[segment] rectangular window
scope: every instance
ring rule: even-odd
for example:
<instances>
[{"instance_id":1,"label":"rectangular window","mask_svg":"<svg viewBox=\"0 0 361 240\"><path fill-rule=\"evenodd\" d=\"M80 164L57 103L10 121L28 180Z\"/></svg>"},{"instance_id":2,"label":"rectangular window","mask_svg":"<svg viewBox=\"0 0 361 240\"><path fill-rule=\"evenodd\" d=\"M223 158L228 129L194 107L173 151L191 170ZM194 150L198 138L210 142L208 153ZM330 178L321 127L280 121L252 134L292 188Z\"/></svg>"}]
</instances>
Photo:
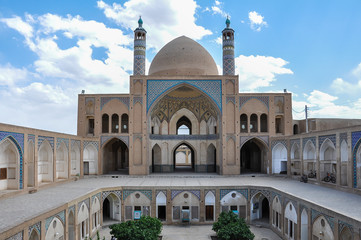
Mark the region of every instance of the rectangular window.
<instances>
[{"instance_id":1,"label":"rectangular window","mask_svg":"<svg viewBox=\"0 0 361 240\"><path fill-rule=\"evenodd\" d=\"M94 134L94 119L89 119L89 124L88 133L90 134Z\"/></svg>"},{"instance_id":2,"label":"rectangular window","mask_svg":"<svg viewBox=\"0 0 361 240\"><path fill-rule=\"evenodd\" d=\"M173 206L173 219L175 220L179 220L180 218L180 207L178 206Z\"/></svg>"},{"instance_id":3,"label":"rectangular window","mask_svg":"<svg viewBox=\"0 0 361 240\"><path fill-rule=\"evenodd\" d=\"M134 206L134 210L137 211L141 211L141 206Z\"/></svg>"},{"instance_id":4,"label":"rectangular window","mask_svg":"<svg viewBox=\"0 0 361 240\"><path fill-rule=\"evenodd\" d=\"M0 168L0 180L8 179L7 178L7 168Z\"/></svg>"}]
</instances>

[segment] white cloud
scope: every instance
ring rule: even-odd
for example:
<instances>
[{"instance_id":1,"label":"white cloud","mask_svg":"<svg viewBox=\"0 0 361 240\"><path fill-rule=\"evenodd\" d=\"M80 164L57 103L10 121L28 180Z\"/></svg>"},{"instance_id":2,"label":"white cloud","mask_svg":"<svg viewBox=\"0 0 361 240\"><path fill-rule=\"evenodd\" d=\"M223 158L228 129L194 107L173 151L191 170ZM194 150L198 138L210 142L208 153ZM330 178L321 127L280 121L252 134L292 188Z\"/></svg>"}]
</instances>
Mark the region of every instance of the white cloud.
<instances>
[{"instance_id":1,"label":"white cloud","mask_svg":"<svg viewBox=\"0 0 361 240\"><path fill-rule=\"evenodd\" d=\"M207 9L215 15L216 14L220 15L225 18L225 16L226 18L229 14L224 11L222 6L223 4L224 3L217 0L215 0L213 5L209 10L208 6L206 9Z\"/></svg>"},{"instance_id":2,"label":"white cloud","mask_svg":"<svg viewBox=\"0 0 361 240\"><path fill-rule=\"evenodd\" d=\"M308 97L303 101L297 101L293 100L293 109L296 111L303 111L306 104L309 108L308 112L309 118L351 118L349 119L361 118L361 98L357 99L357 101L346 104L338 104L334 102L338 100L338 96L333 96L327 93L318 90L314 90L309 94L304 95ZM294 118L302 119L306 118L304 112L300 114L294 112Z\"/></svg>"},{"instance_id":3,"label":"white cloud","mask_svg":"<svg viewBox=\"0 0 361 240\"><path fill-rule=\"evenodd\" d=\"M141 15L144 22L143 27L147 30L148 34L147 43L147 47L153 47L157 50L173 39L182 35L185 35L196 40L200 39L207 35L212 35L211 31L201 26L197 25L195 16L197 7L198 7L196 2L192 0L185 0L181 1L175 0L151 0L147 1L139 0L130 0L123 4L114 3L110 5L101 0L97 2L98 6L104 13L106 17L114 21L118 24L128 29L133 30L138 26L137 21Z\"/></svg>"},{"instance_id":4,"label":"white cloud","mask_svg":"<svg viewBox=\"0 0 361 240\"><path fill-rule=\"evenodd\" d=\"M351 71L351 79L353 78L357 80L354 83L347 81L341 78L337 78L332 82L331 87L336 93L341 94L347 94L349 95L358 96L361 90L361 62L358 66Z\"/></svg>"},{"instance_id":5,"label":"white cloud","mask_svg":"<svg viewBox=\"0 0 361 240\"><path fill-rule=\"evenodd\" d=\"M270 86L272 82L276 81L276 75L289 74L293 74L292 70L284 66L289 63L281 58L276 58L269 56L248 56L240 55L239 57L235 58L236 74L239 74L239 84L241 91L248 90L254 90L260 87L265 87Z\"/></svg>"},{"instance_id":6,"label":"white cloud","mask_svg":"<svg viewBox=\"0 0 361 240\"><path fill-rule=\"evenodd\" d=\"M76 103L77 95L83 88L88 93L116 93L129 91L129 75L126 71L131 71L133 67L133 52L131 45L133 41L132 36L125 35L120 29L107 28L103 23L93 21L87 21L78 16L69 16L63 17L52 14L46 14L39 16L26 15L23 19L18 16L0 19L0 22L17 31L25 37L25 45L36 54L37 59L26 68L15 68L9 64L0 66L0 93L0 102L7 102L0 107L0 112L7 112L0 117L0 122L5 122L50 130L63 131L70 133L76 133ZM96 60L93 55L93 48L104 47L104 57ZM73 40L73 44L68 47L60 46L63 37ZM58 114L64 112L70 114Z\"/></svg>"},{"instance_id":7,"label":"white cloud","mask_svg":"<svg viewBox=\"0 0 361 240\"><path fill-rule=\"evenodd\" d=\"M11 18L6 18L0 19L0 22L2 22L6 24L7 26L16 30L27 38L31 38L33 35L33 28L29 23L25 22L18 16L15 16ZM30 22L31 19L32 18L28 18Z\"/></svg>"},{"instance_id":8,"label":"white cloud","mask_svg":"<svg viewBox=\"0 0 361 240\"><path fill-rule=\"evenodd\" d=\"M264 21L264 17L255 11L250 11L248 15L249 17L251 29L253 29L255 31L261 31L262 27L266 27L268 22Z\"/></svg>"},{"instance_id":9,"label":"white cloud","mask_svg":"<svg viewBox=\"0 0 361 240\"><path fill-rule=\"evenodd\" d=\"M26 68L19 69L14 67L9 64L7 64L3 66L0 65L0 86L13 86L20 81L24 81L29 77L29 73Z\"/></svg>"},{"instance_id":10,"label":"white cloud","mask_svg":"<svg viewBox=\"0 0 361 240\"><path fill-rule=\"evenodd\" d=\"M219 37L214 40L217 44L222 45L222 37L221 36Z\"/></svg>"}]
</instances>

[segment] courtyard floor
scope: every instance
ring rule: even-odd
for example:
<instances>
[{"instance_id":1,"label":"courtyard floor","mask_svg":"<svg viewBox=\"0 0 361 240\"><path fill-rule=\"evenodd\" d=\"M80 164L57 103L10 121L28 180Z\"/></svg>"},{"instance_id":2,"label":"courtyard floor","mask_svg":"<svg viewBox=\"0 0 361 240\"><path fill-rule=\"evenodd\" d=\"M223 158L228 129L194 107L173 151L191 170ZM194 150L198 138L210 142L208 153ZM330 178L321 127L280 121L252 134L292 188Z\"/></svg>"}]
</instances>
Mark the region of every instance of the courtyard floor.
<instances>
[{"instance_id":1,"label":"courtyard floor","mask_svg":"<svg viewBox=\"0 0 361 240\"><path fill-rule=\"evenodd\" d=\"M212 225L164 225L162 233L163 239L164 240L210 240L211 236L215 236L215 232L212 229ZM252 232L256 235L254 240L281 240L281 238L275 234L272 230L265 228L261 228L251 225L250 227ZM106 240L111 240L110 229L106 227L102 229L99 233L100 233L101 240L104 236Z\"/></svg>"},{"instance_id":2,"label":"courtyard floor","mask_svg":"<svg viewBox=\"0 0 361 240\"><path fill-rule=\"evenodd\" d=\"M10 229L36 217L66 204L87 194L90 194L101 189L107 189L123 187L126 188L149 188L153 187L158 188L173 188L216 187L228 189L246 187L269 187L300 199L307 202L320 206L327 211L331 211L355 220L361 222L361 196L309 183L305 184L298 181L283 177L273 177L263 175L247 176L191 175L188 176L173 174L160 175L141 176L137 177L133 176L97 176L81 179L77 181L65 182L54 186L41 189L34 193L30 194L25 194L4 198L0 198L0 233Z\"/></svg>"}]
</instances>

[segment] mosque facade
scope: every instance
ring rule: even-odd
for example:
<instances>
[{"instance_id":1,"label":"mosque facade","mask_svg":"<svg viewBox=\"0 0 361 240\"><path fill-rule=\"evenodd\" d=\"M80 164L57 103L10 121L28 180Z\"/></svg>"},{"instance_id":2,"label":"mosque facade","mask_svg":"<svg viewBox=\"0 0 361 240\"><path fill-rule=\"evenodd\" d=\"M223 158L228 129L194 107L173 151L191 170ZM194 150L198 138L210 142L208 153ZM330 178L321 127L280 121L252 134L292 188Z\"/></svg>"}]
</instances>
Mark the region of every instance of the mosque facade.
<instances>
[{"instance_id":1,"label":"mosque facade","mask_svg":"<svg viewBox=\"0 0 361 240\"><path fill-rule=\"evenodd\" d=\"M12 198L26 194L31 198L51 189L85 178L124 178L123 175L138 176L177 174L233 177L239 175L277 175L291 180L313 173L309 178L310 183L352 193L357 197L361 192L361 120L319 119L300 120L292 119L292 95L286 91L279 93L240 93L239 77L235 75L234 42L234 32L227 18L226 27L222 32L223 73L219 74L215 61L205 48L190 38L181 36L166 44L155 56L146 75L145 57L147 32L143 27L143 22L140 18L134 33L134 68L129 80L129 94L78 94L78 109L77 136L4 124L0 124L0 200L4 204ZM217 186L125 186L121 183L117 186L97 186L93 190L59 204L45 213L40 211L17 223L6 223L0 230L0 239L84 239L95 234L108 219L119 221L134 219L135 210L159 218L167 224L180 223L183 209L191 212L191 221L198 224L212 223L222 211L234 210L249 223L266 217L270 228L284 239L360 239L361 218L352 217L282 191L278 188L251 185L241 186L230 183ZM323 181L332 174L334 181Z\"/></svg>"}]
</instances>

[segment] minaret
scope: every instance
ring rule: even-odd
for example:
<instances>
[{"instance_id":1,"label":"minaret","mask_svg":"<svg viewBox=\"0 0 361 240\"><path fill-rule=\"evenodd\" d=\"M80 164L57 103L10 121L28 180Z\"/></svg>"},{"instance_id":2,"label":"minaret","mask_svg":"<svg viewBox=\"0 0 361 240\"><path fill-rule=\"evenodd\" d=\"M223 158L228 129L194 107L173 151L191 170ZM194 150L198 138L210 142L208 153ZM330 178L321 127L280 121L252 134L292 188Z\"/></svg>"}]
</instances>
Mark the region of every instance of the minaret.
<instances>
[{"instance_id":1,"label":"minaret","mask_svg":"<svg viewBox=\"0 0 361 240\"><path fill-rule=\"evenodd\" d=\"M230 21L227 15L226 26L226 27L222 32L223 53L223 75L235 75L235 70L234 51L234 31L230 26Z\"/></svg>"},{"instance_id":2,"label":"minaret","mask_svg":"<svg viewBox=\"0 0 361 240\"><path fill-rule=\"evenodd\" d=\"M134 60L133 71L133 75L145 75L145 63L146 43L146 31L142 26L143 22L141 18L141 16L138 21L138 25L140 25L134 31Z\"/></svg>"}]
</instances>

